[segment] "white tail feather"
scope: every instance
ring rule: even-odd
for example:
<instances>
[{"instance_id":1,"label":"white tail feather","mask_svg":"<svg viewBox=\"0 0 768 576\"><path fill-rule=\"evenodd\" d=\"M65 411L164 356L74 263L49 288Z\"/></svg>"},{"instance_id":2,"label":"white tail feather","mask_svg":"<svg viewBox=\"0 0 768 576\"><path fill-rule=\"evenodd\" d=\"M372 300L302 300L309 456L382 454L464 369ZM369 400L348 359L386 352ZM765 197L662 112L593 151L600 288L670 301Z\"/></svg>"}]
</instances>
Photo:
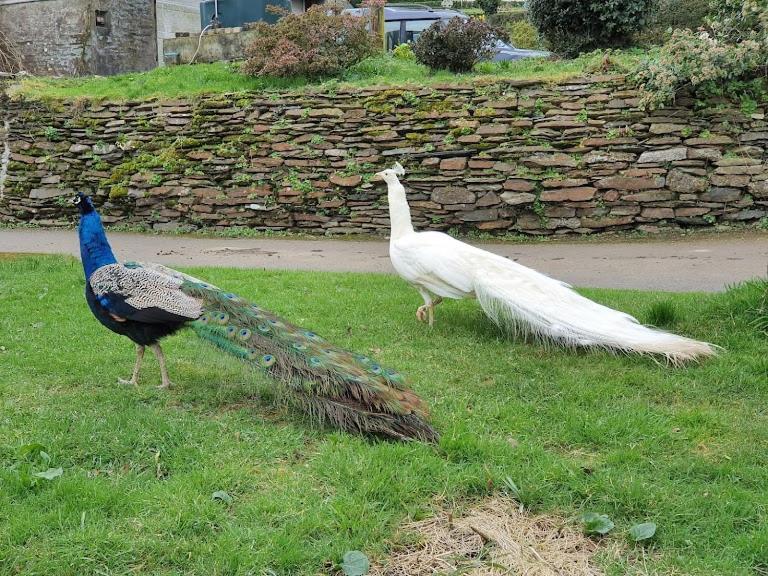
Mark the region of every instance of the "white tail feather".
<instances>
[{"instance_id":1,"label":"white tail feather","mask_svg":"<svg viewBox=\"0 0 768 576\"><path fill-rule=\"evenodd\" d=\"M675 364L717 354L713 345L644 326L631 316L596 303L578 294L567 285L523 266L496 256L479 264L474 283L476 297L487 316L503 329L518 335L531 335L542 340L574 347L597 347L621 351L664 356Z\"/></svg>"}]
</instances>

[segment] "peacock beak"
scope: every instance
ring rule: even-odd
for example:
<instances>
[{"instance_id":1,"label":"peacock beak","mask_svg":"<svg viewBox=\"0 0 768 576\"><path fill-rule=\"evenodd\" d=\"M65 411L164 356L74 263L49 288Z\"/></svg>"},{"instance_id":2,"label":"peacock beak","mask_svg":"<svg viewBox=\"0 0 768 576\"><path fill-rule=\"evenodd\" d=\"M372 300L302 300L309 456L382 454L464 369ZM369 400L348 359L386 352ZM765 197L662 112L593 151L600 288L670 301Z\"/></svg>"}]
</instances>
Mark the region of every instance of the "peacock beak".
<instances>
[{"instance_id":1,"label":"peacock beak","mask_svg":"<svg viewBox=\"0 0 768 576\"><path fill-rule=\"evenodd\" d=\"M371 181L383 181L383 176L381 172L377 173L376 173L372 176Z\"/></svg>"}]
</instances>

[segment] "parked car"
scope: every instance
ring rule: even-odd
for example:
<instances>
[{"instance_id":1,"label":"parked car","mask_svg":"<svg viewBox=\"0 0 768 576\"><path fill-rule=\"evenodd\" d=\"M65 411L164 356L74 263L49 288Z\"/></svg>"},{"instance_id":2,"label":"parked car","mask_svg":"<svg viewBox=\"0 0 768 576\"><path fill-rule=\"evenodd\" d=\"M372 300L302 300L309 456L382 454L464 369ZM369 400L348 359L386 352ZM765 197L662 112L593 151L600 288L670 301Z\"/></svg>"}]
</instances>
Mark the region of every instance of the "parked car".
<instances>
[{"instance_id":1,"label":"parked car","mask_svg":"<svg viewBox=\"0 0 768 576\"><path fill-rule=\"evenodd\" d=\"M385 34L387 50L392 50L400 44L415 42L422 32L437 21L448 21L454 18L468 19L468 15L455 10L429 7L425 5L388 5L384 7L385 21ZM519 49L504 41L498 40L496 46L496 52L493 58L494 61L516 60L524 58L539 57L546 57L551 55L547 52L534 50ZM361 8L345 9L344 13L356 15L361 17L366 15L366 9Z\"/></svg>"}]
</instances>

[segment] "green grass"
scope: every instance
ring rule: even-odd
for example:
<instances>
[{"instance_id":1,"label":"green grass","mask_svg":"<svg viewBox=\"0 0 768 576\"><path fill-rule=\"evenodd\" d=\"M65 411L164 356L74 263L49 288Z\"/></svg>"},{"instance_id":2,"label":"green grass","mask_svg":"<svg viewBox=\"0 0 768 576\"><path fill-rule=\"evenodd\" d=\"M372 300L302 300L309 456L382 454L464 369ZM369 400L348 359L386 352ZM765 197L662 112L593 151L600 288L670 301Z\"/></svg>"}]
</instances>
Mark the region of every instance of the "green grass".
<instances>
[{"instance_id":1,"label":"green grass","mask_svg":"<svg viewBox=\"0 0 768 576\"><path fill-rule=\"evenodd\" d=\"M626 531L637 522L654 521L659 528L647 554L627 543L622 561L607 561L609 573L753 575L768 569L768 421L768 363L765 337L752 329L747 311L761 292L750 288L729 295L671 294L587 290L588 296L646 319L644 315L660 299L674 303L678 331L725 346L724 355L700 365L675 370L645 358L557 350L504 340L471 302L448 302L437 309L437 325L431 330L415 321L418 294L391 276L193 268L194 273L249 298L345 346L370 354L409 375L412 387L428 401L442 438L439 447L374 441L309 426L300 416L274 407L267 379L225 359L186 332L169 339L165 347L176 388L166 393L153 388L159 379L155 360L148 358L139 390L116 384L133 366L133 345L98 325L85 306L80 263L64 257L4 257L0 265L0 574L217 574L326 574L348 549L359 549L383 559L402 521L429 515L437 502L463 504L501 488L507 475L520 487L524 503L535 512L555 511L570 517L585 510L608 514L617 525L609 540L626 543ZM21 478L30 469L18 449L39 442L50 456L49 466L64 468L61 477L30 487ZM234 497L230 505L210 499L220 489Z\"/></svg>"},{"instance_id":2,"label":"green grass","mask_svg":"<svg viewBox=\"0 0 768 576\"><path fill-rule=\"evenodd\" d=\"M30 98L46 100L72 100L80 98L95 100L139 100L153 97L168 98L191 96L206 93L234 93L248 91L274 91L292 89L300 90L304 89L333 91L345 86L401 85L408 84L425 85L450 82L467 83L485 79L501 78L557 81L594 71L603 59L598 53L571 60L528 59L514 62L480 63L472 74L454 74L447 72L430 73L427 68L412 61L397 60L388 55L372 57L351 68L341 78L312 81L302 78L289 79L269 77L254 78L240 74L236 64L219 63L165 67L142 73L135 73L106 77L92 77L63 79L38 77L24 79L10 92ZM616 52L612 57L618 66L629 69L640 59L640 54L632 51Z\"/></svg>"}]
</instances>

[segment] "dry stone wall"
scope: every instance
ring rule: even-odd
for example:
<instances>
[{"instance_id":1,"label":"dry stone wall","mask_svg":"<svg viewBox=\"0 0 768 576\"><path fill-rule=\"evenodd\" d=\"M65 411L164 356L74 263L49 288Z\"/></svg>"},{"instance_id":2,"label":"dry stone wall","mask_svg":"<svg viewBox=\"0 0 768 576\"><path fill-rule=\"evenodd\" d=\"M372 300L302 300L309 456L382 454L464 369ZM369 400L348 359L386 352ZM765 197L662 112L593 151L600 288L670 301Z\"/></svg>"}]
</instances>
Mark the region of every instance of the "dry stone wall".
<instances>
[{"instance_id":1,"label":"dry stone wall","mask_svg":"<svg viewBox=\"0 0 768 576\"><path fill-rule=\"evenodd\" d=\"M76 190L94 194L108 223L143 225L156 229L246 226L255 229L326 233L387 233L389 224L384 186L370 182L370 175L398 159L408 170L405 180L416 228L497 233L560 234L635 229L652 231L671 227L764 222L768 211L768 128L764 108L744 111L725 101L702 103L682 99L674 107L650 113L638 109L637 94L618 76L595 76L552 85L508 81L466 86L340 89L336 92L220 95L180 101L45 105L22 101L4 102L1 108L10 122L10 156L0 214L2 222L70 223L74 215L66 200Z\"/></svg>"}]
</instances>

